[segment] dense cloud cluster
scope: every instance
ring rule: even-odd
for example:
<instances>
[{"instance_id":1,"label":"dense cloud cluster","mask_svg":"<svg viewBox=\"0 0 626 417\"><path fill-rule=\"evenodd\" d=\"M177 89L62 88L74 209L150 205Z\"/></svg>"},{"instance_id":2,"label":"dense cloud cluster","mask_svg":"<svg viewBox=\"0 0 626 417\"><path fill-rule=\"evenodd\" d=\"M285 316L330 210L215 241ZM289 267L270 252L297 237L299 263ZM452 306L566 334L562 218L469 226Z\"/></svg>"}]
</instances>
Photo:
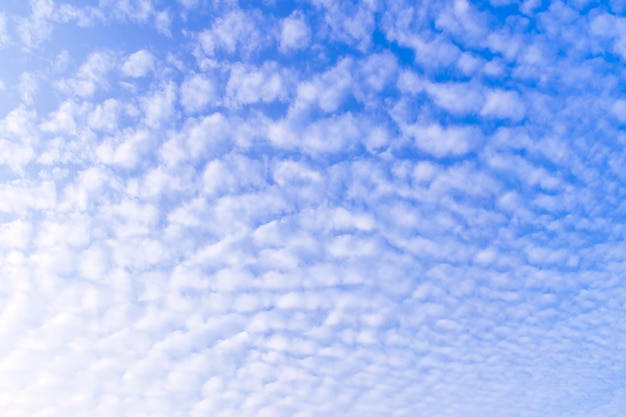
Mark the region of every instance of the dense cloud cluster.
<instances>
[{"instance_id":1,"label":"dense cloud cluster","mask_svg":"<svg viewBox=\"0 0 626 417\"><path fill-rule=\"evenodd\" d=\"M0 270L0 414L12 417L111 416L137 417L500 416L621 416L626 406L626 283L626 204L626 100L623 96L626 54L626 5L621 1L393 1L101 0L97 2L33 0L28 3L10 0L0 7Z\"/></svg>"}]
</instances>

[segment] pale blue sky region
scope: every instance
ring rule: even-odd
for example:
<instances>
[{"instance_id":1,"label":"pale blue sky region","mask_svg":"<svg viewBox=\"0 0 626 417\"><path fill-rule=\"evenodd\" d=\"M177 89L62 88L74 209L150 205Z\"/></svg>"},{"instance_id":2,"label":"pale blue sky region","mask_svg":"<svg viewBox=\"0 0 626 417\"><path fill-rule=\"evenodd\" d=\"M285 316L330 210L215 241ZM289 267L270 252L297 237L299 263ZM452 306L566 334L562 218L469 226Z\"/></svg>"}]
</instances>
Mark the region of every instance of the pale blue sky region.
<instances>
[{"instance_id":1,"label":"pale blue sky region","mask_svg":"<svg viewBox=\"0 0 626 417\"><path fill-rule=\"evenodd\" d=\"M80 2L4 0L0 12L0 415L11 417L121 416L182 417L357 417L622 417L626 406L626 247L626 182L624 68L626 57L626 1L365 1L107 0Z\"/></svg>"}]
</instances>

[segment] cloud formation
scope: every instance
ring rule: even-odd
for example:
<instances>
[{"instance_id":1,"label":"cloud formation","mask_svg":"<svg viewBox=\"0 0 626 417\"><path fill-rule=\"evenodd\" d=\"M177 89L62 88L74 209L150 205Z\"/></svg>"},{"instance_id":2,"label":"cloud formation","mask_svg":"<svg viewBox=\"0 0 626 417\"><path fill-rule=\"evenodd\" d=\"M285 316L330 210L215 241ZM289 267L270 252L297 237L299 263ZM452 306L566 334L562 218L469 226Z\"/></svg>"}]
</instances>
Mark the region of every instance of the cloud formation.
<instances>
[{"instance_id":1,"label":"cloud formation","mask_svg":"<svg viewBox=\"0 0 626 417\"><path fill-rule=\"evenodd\" d=\"M622 416L626 287L623 282L625 105L621 80L624 52L622 7L617 3L466 2L357 2L316 0L298 3L102 1L95 7L72 1L35 0L26 6L8 5L0 13L0 75L0 347L0 410L6 416L367 416Z\"/></svg>"}]
</instances>

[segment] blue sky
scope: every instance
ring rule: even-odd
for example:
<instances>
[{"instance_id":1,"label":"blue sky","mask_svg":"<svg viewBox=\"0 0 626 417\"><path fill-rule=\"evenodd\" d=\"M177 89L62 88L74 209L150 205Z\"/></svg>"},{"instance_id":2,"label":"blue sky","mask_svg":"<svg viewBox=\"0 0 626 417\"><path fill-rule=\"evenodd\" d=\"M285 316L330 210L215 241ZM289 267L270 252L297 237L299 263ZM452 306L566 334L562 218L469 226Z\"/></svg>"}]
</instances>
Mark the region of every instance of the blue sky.
<instances>
[{"instance_id":1,"label":"blue sky","mask_svg":"<svg viewBox=\"0 0 626 417\"><path fill-rule=\"evenodd\" d=\"M0 414L12 417L110 416L225 417L409 416L414 417L621 417L626 407L626 248L626 180L624 71L626 58L626 1L366 1L106 0L82 2L4 0L0 14Z\"/></svg>"}]
</instances>

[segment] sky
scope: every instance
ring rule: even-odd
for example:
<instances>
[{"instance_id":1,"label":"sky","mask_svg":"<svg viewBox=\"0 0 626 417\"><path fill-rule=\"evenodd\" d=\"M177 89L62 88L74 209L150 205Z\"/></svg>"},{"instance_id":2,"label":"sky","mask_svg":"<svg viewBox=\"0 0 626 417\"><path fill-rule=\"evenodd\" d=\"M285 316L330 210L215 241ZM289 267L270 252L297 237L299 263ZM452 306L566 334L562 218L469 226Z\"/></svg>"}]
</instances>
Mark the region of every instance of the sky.
<instances>
[{"instance_id":1,"label":"sky","mask_svg":"<svg viewBox=\"0 0 626 417\"><path fill-rule=\"evenodd\" d=\"M603 1L213 0L3 0L0 6L0 415L8 417L384 417L622 417L626 407L626 97L626 0Z\"/></svg>"}]
</instances>

